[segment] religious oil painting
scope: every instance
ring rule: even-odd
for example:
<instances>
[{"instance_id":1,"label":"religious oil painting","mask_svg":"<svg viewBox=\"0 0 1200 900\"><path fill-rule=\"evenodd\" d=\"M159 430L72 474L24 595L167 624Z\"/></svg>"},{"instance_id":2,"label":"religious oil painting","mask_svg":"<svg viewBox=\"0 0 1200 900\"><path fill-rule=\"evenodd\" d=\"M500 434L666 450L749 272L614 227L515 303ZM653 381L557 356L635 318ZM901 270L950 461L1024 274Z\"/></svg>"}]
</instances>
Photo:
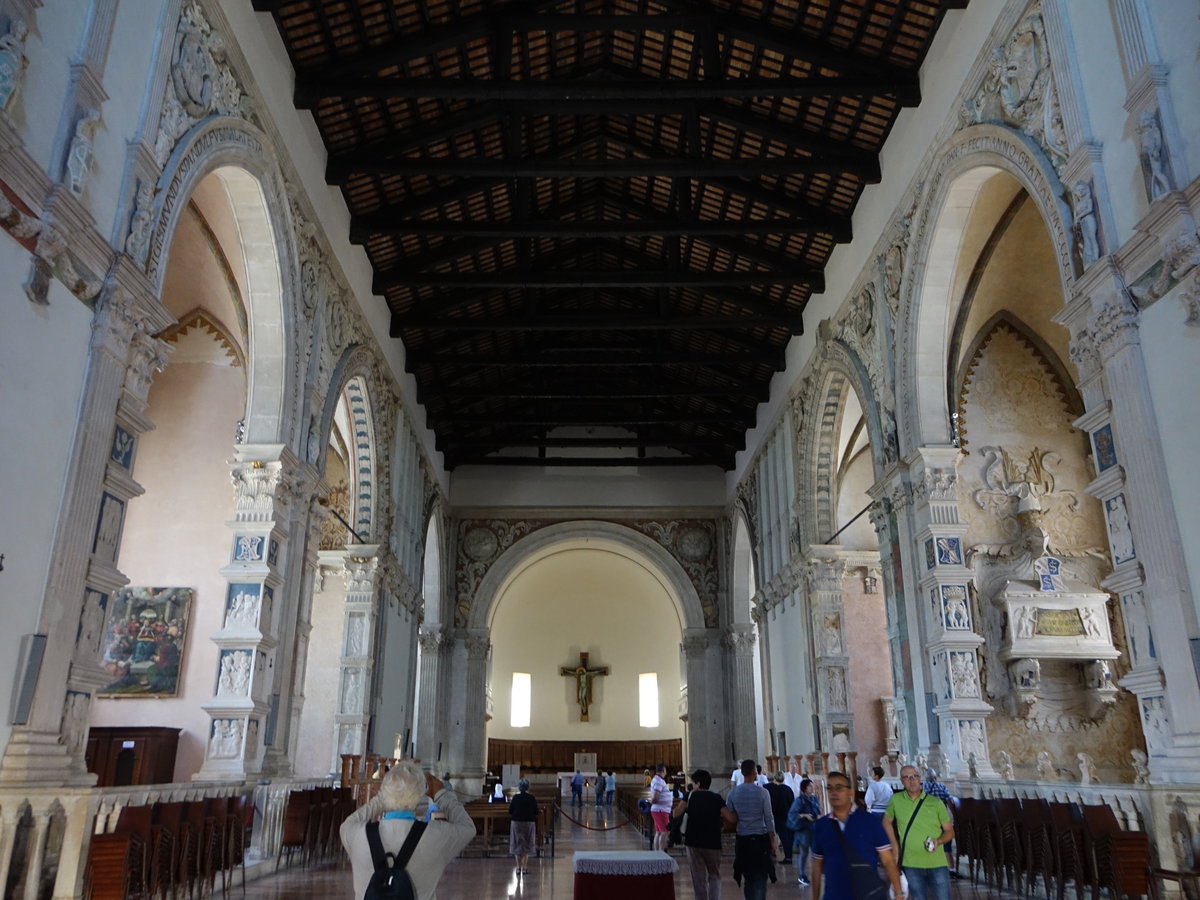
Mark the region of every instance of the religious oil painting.
<instances>
[{"instance_id":1,"label":"religious oil painting","mask_svg":"<svg viewBox=\"0 0 1200 900\"><path fill-rule=\"evenodd\" d=\"M194 590L183 587L128 587L116 591L109 602L104 633L102 666L112 680L97 693L103 697L174 697L178 692L178 680Z\"/></svg>"}]
</instances>

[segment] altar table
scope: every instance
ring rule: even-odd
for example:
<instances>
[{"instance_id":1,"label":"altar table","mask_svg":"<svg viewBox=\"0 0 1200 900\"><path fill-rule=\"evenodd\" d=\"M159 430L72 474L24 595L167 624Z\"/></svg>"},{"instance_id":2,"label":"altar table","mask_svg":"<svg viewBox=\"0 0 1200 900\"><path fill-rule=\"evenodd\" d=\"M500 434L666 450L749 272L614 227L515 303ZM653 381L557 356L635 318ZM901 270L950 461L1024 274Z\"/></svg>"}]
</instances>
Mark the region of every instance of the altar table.
<instances>
[{"instance_id":1,"label":"altar table","mask_svg":"<svg viewBox=\"0 0 1200 900\"><path fill-rule=\"evenodd\" d=\"M579 851L574 854L574 900L611 900L616 897L625 900L674 900L674 874L679 867L674 859L663 851Z\"/></svg>"}]
</instances>

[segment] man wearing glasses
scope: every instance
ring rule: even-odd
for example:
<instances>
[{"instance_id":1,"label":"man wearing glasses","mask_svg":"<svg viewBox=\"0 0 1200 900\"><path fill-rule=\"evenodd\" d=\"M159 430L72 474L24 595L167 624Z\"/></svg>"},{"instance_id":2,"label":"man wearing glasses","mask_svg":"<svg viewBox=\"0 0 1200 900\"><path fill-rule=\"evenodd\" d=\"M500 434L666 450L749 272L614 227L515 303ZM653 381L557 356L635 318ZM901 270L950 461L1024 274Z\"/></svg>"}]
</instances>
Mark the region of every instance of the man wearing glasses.
<instances>
[{"instance_id":1,"label":"man wearing glasses","mask_svg":"<svg viewBox=\"0 0 1200 900\"><path fill-rule=\"evenodd\" d=\"M883 823L908 881L912 900L950 900L950 882L944 845L953 840L954 832L949 813L943 801L924 792L918 770L912 766L904 766L901 771L901 779L904 790L893 795L885 813Z\"/></svg>"},{"instance_id":2,"label":"man wearing glasses","mask_svg":"<svg viewBox=\"0 0 1200 900\"><path fill-rule=\"evenodd\" d=\"M856 807L849 777L839 772L830 772L826 780L830 813L817 821L813 833L811 869L812 897L839 900L860 895L861 887L851 879L851 861L869 865L871 879L875 878L874 863L876 859L883 865L897 900L905 897L888 835L876 817Z\"/></svg>"}]
</instances>

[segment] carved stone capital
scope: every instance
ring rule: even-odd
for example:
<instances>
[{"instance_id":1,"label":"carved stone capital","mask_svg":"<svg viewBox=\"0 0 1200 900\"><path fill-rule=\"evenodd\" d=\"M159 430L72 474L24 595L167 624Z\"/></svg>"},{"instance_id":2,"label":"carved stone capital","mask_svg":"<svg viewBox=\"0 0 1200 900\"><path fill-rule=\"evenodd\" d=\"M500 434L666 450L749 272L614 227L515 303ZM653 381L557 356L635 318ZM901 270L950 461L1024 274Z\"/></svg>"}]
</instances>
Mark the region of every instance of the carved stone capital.
<instances>
[{"instance_id":1,"label":"carved stone capital","mask_svg":"<svg viewBox=\"0 0 1200 900\"><path fill-rule=\"evenodd\" d=\"M846 563L844 559L836 558L816 558L809 561L807 574L809 586L811 591L838 592L842 590L842 577L845 571Z\"/></svg>"},{"instance_id":2,"label":"carved stone capital","mask_svg":"<svg viewBox=\"0 0 1200 900\"><path fill-rule=\"evenodd\" d=\"M418 635L418 643L423 654L426 655L436 655L442 652L447 645L447 638L444 632L421 630Z\"/></svg>"},{"instance_id":3,"label":"carved stone capital","mask_svg":"<svg viewBox=\"0 0 1200 900\"><path fill-rule=\"evenodd\" d=\"M1184 289L1180 293L1180 298L1186 316L1184 324L1191 327L1200 327L1200 271L1197 271Z\"/></svg>"},{"instance_id":4,"label":"carved stone capital","mask_svg":"<svg viewBox=\"0 0 1200 900\"><path fill-rule=\"evenodd\" d=\"M757 639L756 634L750 630L738 630L732 629L725 632L722 638L723 645L728 649L739 655L746 655L753 652Z\"/></svg>"},{"instance_id":5,"label":"carved stone capital","mask_svg":"<svg viewBox=\"0 0 1200 900\"><path fill-rule=\"evenodd\" d=\"M463 643L467 653L468 660L473 660L477 661L486 659L491 649L490 637L486 634L469 634L463 638Z\"/></svg>"},{"instance_id":6,"label":"carved stone capital","mask_svg":"<svg viewBox=\"0 0 1200 900\"><path fill-rule=\"evenodd\" d=\"M174 351L174 347L137 329L131 337L124 387L131 397L144 407L155 372L162 371L167 365L169 354Z\"/></svg>"},{"instance_id":7,"label":"carved stone capital","mask_svg":"<svg viewBox=\"0 0 1200 900\"><path fill-rule=\"evenodd\" d=\"M383 573L383 566L379 558L375 556L348 556L344 563L345 569L346 593L360 593L369 594L374 593Z\"/></svg>"},{"instance_id":8,"label":"carved stone capital","mask_svg":"<svg viewBox=\"0 0 1200 900\"><path fill-rule=\"evenodd\" d=\"M126 360L130 343L142 326L134 298L130 293L111 285L104 295L93 321L91 344L94 349L103 350L121 360Z\"/></svg>"},{"instance_id":9,"label":"carved stone capital","mask_svg":"<svg viewBox=\"0 0 1200 900\"><path fill-rule=\"evenodd\" d=\"M1094 341L1102 359L1108 359L1127 346L1138 342L1138 323L1139 313L1128 295L1121 291L1105 303L1093 316L1091 322L1091 330Z\"/></svg>"},{"instance_id":10,"label":"carved stone capital","mask_svg":"<svg viewBox=\"0 0 1200 900\"><path fill-rule=\"evenodd\" d=\"M237 520L245 522L264 522L282 518L292 496L293 478L284 468L282 461L251 460L235 462L230 473L235 493L235 505Z\"/></svg>"},{"instance_id":11,"label":"carved stone capital","mask_svg":"<svg viewBox=\"0 0 1200 900\"><path fill-rule=\"evenodd\" d=\"M1100 370L1101 360L1091 329L1084 327L1077 330L1072 336L1069 346L1069 354L1072 361L1075 365L1081 381L1085 381Z\"/></svg>"},{"instance_id":12,"label":"carved stone capital","mask_svg":"<svg viewBox=\"0 0 1200 900\"><path fill-rule=\"evenodd\" d=\"M684 636L681 644L685 657L692 658L701 656L706 652L710 642L707 635L699 634L688 634Z\"/></svg>"}]
</instances>

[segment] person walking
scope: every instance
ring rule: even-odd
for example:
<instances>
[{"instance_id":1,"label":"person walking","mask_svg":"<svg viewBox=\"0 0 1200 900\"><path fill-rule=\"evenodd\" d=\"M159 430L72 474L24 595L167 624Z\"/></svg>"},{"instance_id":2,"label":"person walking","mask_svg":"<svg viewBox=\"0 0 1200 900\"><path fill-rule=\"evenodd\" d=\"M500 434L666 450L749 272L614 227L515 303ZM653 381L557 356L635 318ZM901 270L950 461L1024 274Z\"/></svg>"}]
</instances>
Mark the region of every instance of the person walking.
<instances>
[{"instance_id":1,"label":"person walking","mask_svg":"<svg viewBox=\"0 0 1200 900\"><path fill-rule=\"evenodd\" d=\"M857 885L851 871L851 863L867 864L866 874L875 878L875 860L882 864L896 899L906 897L888 834L878 820L869 813L856 807L850 778L842 772L830 772L826 779L830 813L816 821L813 831L812 856L812 897L830 900L842 900L860 895L861 885Z\"/></svg>"},{"instance_id":2,"label":"person walking","mask_svg":"<svg viewBox=\"0 0 1200 900\"><path fill-rule=\"evenodd\" d=\"M667 766L663 763L659 763L656 767L655 774L650 784L651 796L651 804L650 811L654 826L653 850L667 851L669 839L670 818L674 800L671 786L666 782Z\"/></svg>"},{"instance_id":3,"label":"person walking","mask_svg":"<svg viewBox=\"0 0 1200 900\"><path fill-rule=\"evenodd\" d=\"M699 768L691 777L695 787L683 802L683 813L686 817L684 841L692 884L696 900L720 900L721 890L720 860L722 851L723 823L733 824L733 816L718 793L711 791L712 773Z\"/></svg>"},{"instance_id":4,"label":"person walking","mask_svg":"<svg viewBox=\"0 0 1200 900\"><path fill-rule=\"evenodd\" d=\"M893 792L891 786L884 780L885 770L880 766L874 766L871 771L871 780L867 787L865 801L869 812L877 816L881 822Z\"/></svg>"},{"instance_id":5,"label":"person walking","mask_svg":"<svg viewBox=\"0 0 1200 900\"><path fill-rule=\"evenodd\" d=\"M572 806L583 804L583 789L585 784L585 780L578 768L574 774L571 781L572 797Z\"/></svg>"},{"instance_id":6,"label":"person walking","mask_svg":"<svg viewBox=\"0 0 1200 900\"><path fill-rule=\"evenodd\" d=\"M793 857L793 848L792 831L787 825L787 817L795 798L793 790L785 784L785 777L783 771L775 771L765 787L771 799L775 830L779 838L780 844L784 854L783 864L791 864Z\"/></svg>"},{"instance_id":7,"label":"person walking","mask_svg":"<svg viewBox=\"0 0 1200 900\"><path fill-rule=\"evenodd\" d=\"M807 866L815 823L820 816L820 807L818 799L813 793L812 781L805 777L800 783L800 792L788 810L787 823L793 836L794 844L794 852L798 857L796 865L798 883L802 886L809 885L808 866Z\"/></svg>"},{"instance_id":8,"label":"person walking","mask_svg":"<svg viewBox=\"0 0 1200 900\"><path fill-rule=\"evenodd\" d=\"M926 793L923 789L920 775L916 767L909 765L901 768L902 791L893 794L884 816L883 824L908 882L912 900L950 900L950 889L947 859L943 847L954 838L953 824L943 801Z\"/></svg>"},{"instance_id":9,"label":"person walking","mask_svg":"<svg viewBox=\"0 0 1200 900\"><path fill-rule=\"evenodd\" d=\"M536 798L528 792L530 784L526 778L520 778L517 785L518 792L509 803L510 824L509 851L516 859L518 875L528 874L528 861L530 854L535 851L537 842L536 825L538 814L538 804Z\"/></svg>"},{"instance_id":10,"label":"person walking","mask_svg":"<svg viewBox=\"0 0 1200 900\"><path fill-rule=\"evenodd\" d=\"M758 772L754 759L745 759L741 766L743 782L729 791L725 803L736 817L735 856L733 874L735 882L743 886L745 900L765 900L768 880L775 883L776 879L772 857L771 839L775 834L773 813L768 792L756 783Z\"/></svg>"}]
</instances>

